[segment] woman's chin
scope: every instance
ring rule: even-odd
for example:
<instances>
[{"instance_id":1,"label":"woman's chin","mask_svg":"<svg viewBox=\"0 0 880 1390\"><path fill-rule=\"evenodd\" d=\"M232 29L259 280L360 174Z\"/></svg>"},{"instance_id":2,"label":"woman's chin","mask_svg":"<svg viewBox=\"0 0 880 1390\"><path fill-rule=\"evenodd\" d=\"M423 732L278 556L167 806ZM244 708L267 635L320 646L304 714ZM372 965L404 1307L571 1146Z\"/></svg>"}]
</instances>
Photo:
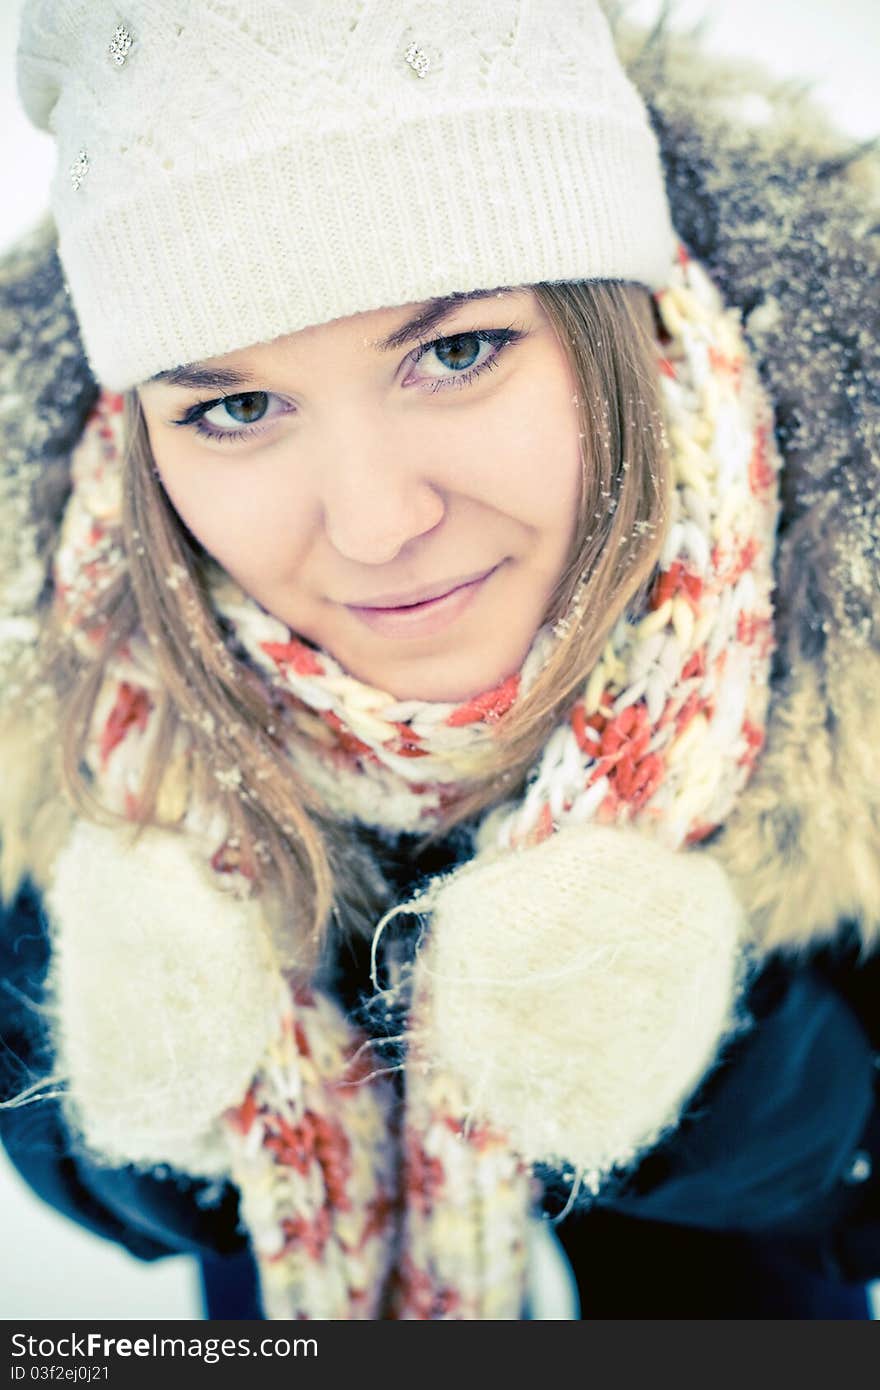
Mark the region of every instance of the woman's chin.
<instances>
[{"instance_id":1,"label":"woman's chin","mask_svg":"<svg viewBox=\"0 0 880 1390\"><path fill-rule=\"evenodd\" d=\"M397 701L415 700L434 703L460 704L495 688L520 669L522 657L500 653L491 660L485 652L469 654L458 652L417 658L413 655L379 663L364 662L349 666L342 660L338 663L358 680L389 693Z\"/></svg>"}]
</instances>

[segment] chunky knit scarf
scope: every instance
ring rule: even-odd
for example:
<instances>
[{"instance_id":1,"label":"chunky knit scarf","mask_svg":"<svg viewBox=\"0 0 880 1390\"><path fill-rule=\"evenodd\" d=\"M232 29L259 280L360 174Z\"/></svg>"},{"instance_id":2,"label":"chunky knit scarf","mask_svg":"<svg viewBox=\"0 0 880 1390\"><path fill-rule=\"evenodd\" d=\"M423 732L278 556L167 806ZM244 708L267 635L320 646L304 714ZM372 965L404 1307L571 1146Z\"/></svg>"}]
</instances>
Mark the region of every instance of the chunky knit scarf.
<instances>
[{"instance_id":1,"label":"chunky knit scarf","mask_svg":"<svg viewBox=\"0 0 880 1390\"><path fill-rule=\"evenodd\" d=\"M657 350L674 483L670 523L647 605L620 618L570 712L547 741L522 799L504 802L484 817L473 837L474 856L537 846L568 824L635 825L673 851L701 840L727 816L762 747L772 649L772 555L779 497L771 412L748 356L736 313L726 310L706 274L682 248L666 289L655 297L665 331ZM332 998L279 976L274 1040L242 1102L223 1119L230 1166L258 1263L267 1317L516 1318L523 1312L526 1216L540 1189L504 1134L469 1111L459 1085L411 1048L402 1098L374 1052ZM426 830L455 795L507 712L529 689L568 626L581 618L578 599L561 623L538 631L522 667L495 688L457 705L396 699L349 676L330 655L304 642L217 572L210 592L229 646L276 691L288 757L338 817L394 831ZM94 595L125 563L119 539L121 397L101 392L73 456L73 485L55 563L56 599L77 641L88 645L84 619ZM124 816L134 814L155 720L159 682L148 641L138 632L114 656L98 703L88 763L103 801ZM247 872L215 807L189 805L182 822L224 886L247 890ZM429 987L422 980L410 1016L430 1011ZM235 788L241 771L219 764L220 785ZM185 585L186 575L170 574L169 586Z\"/></svg>"}]
</instances>

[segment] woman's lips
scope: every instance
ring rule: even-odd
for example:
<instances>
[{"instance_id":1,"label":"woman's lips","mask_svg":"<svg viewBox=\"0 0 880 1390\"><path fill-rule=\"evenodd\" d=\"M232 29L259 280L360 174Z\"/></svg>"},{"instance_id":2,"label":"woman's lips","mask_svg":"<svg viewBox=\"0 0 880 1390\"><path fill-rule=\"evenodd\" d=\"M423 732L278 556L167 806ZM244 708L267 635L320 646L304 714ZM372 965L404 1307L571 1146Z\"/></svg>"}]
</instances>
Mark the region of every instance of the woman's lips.
<instances>
[{"instance_id":1,"label":"woman's lips","mask_svg":"<svg viewBox=\"0 0 880 1390\"><path fill-rule=\"evenodd\" d=\"M391 608L370 608L347 605L350 612L372 630L382 635L403 637L432 635L458 619L471 604L488 580L501 566L496 566L483 576L457 588L438 598L405 607Z\"/></svg>"}]
</instances>

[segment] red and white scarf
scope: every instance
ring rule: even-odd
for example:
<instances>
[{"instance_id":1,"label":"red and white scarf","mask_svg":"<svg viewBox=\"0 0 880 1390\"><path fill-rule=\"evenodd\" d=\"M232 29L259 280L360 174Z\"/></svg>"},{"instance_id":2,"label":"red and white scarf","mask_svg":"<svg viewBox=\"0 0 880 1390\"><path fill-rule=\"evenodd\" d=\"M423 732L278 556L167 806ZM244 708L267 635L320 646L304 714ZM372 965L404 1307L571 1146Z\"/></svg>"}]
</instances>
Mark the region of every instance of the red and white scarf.
<instances>
[{"instance_id":1,"label":"red and white scarf","mask_svg":"<svg viewBox=\"0 0 880 1390\"><path fill-rule=\"evenodd\" d=\"M696 843L723 822L748 778L763 743L772 650L773 544L778 514L778 471L771 412L745 347L737 313L726 309L704 270L682 249L666 289L655 297L666 334L657 351L674 483L669 527L647 605L620 618L570 711L547 740L521 800L506 801L484 816L474 836L474 853L535 845L569 823L633 824L674 850ZM451 1080L408 1064L402 1101L371 1046L331 997L279 977L275 1039L240 1104L224 1116L229 1163L259 1266L263 1304L268 1318L515 1318L521 1316L526 1272L525 1220L539 1188L523 1163L487 1125L464 1125L461 1098ZM463 784L509 709L529 690L568 623L579 620L577 603L562 624L540 629L520 670L478 697L456 704L396 699L348 675L329 653L313 648L216 570L209 575L212 599L231 645L278 695L279 720L291 765L320 792L333 815L394 831L426 830ZM93 595L126 564L119 537L122 397L101 391L73 456L73 485L55 563L56 596L76 641L89 645L85 627ZM147 637L137 631L112 659L98 703L87 760L99 794L120 815L133 816L152 738L159 679ZM247 876L216 806L188 805L181 823L216 872L218 887L248 892ZM241 772L224 764L221 748L214 773L222 787L235 787ZM186 735L182 732L172 758L186 759Z\"/></svg>"}]
</instances>

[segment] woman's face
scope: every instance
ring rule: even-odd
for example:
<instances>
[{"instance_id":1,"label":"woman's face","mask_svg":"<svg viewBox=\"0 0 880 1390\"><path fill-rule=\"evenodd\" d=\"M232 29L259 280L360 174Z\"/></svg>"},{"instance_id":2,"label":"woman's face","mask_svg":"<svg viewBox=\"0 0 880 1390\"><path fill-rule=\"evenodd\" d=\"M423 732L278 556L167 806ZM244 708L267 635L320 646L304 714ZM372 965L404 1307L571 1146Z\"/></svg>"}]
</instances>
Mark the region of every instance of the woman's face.
<instances>
[{"instance_id":1,"label":"woman's face","mask_svg":"<svg viewBox=\"0 0 880 1390\"><path fill-rule=\"evenodd\" d=\"M156 465L170 500L191 532L251 596L299 634L326 649L350 674L399 698L457 702L492 687L519 668L540 625L573 543L581 464L575 380L551 323L531 289L517 289L475 295L356 314L156 377L138 388Z\"/></svg>"}]
</instances>

